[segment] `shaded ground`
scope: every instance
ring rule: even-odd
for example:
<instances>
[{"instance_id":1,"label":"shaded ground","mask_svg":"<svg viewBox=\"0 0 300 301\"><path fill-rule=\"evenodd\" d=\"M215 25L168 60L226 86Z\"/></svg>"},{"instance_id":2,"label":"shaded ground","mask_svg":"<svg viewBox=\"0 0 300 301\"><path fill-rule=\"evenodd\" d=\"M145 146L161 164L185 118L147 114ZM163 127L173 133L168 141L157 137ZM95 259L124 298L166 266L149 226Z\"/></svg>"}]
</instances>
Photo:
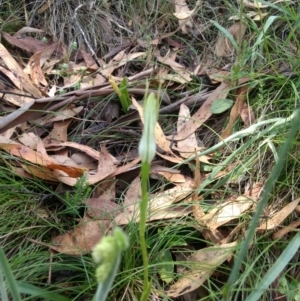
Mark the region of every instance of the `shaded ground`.
<instances>
[{"instance_id":1,"label":"shaded ground","mask_svg":"<svg viewBox=\"0 0 300 301\"><path fill-rule=\"evenodd\" d=\"M299 79L297 2L263 3L259 5L245 1L162 1L142 1L94 2L83 5L74 1L36 1L31 3L3 2L1 19L0 86L1 99L0 140L2 170L0 176L1 243L17 280L48 288L73 300L86 300L93 297L97 284L94 275L95 266L90 256L91 247L115 224L121 225L129 235L131 244L123 259L110 300L137 300L142 290L142 269L138 238L139 161L137 149L142 132L142 101L145 94L153 92L160 101L159 126L156 131L158 153L153 162L150 178L151 199L147 237L152 276L154 280L151 300L207 300L221 300L221 289L227 280L233 265L234 247L242 241L252 219L266 181L278 157L278 150L285 141L291 125L287 120L298 104ZM295 137L260 219L255 238L244 261L240 274L230 295L230 300L244 300L254 288L258 287L267 272L291 240L298 225L299 206L298 137ZM285 263L286 268L260 300L297 300L299 283L298 252L292 261Z\"/></svg>"}]
</instances>

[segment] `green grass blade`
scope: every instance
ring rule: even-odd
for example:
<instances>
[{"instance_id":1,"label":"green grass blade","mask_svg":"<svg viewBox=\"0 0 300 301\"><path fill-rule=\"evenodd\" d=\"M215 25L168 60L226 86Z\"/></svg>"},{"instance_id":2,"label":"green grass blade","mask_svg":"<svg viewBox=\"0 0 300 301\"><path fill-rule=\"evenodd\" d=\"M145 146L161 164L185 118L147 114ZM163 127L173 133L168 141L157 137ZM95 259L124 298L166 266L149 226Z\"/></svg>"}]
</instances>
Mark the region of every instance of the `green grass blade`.
<instances>
[{"instance_id":1,"label":"green grass blade","mask_svg":"<svg viewBox=\"0 0 300 301\"><path fill-rule=\"evenodd\" d=\"M120 97L121 104L123 109L125 113L127 113L130 105L131 104L130 97L128 91L127 79L128 78L124 77L120 84L120 85L119 89L121 94L119 97Z\"/></svg>"},{"instance_id":2,"label":"green grass blade","mask_svg":"<svg viewBox=\"0 0 300 301\"><path fill-rule=\"evenodd\" d=\"M3 273L2 272L2 268L0 268L0 288L1 296L1 300L5 301L9 301L9 300L5 286Z\"/></svg>"},{"instance_id":3,"label":"green grass blade","mask_svg":"<svg viewBox=\"0 0 300 301\"><path fill-rule=\"evenodd\" d=\"M238 46L231 33L226 29L218 23L215 21L211 20L210 22L214 24L226 37L231 42L237 52L238 49Z\"/></svg>"},{"instance_id":4,"label":"green grass blade","mask_svg":"<svg viewBox=\"0 0 300 301\"><path fill-rule=\"evenodd\" d=\"M298 28L300 24L300 16L296 21L294 26L290 32L284 43L284 47L286 47L290 41L292 37L295 37L295 31L300 28Z\"/></svg>"},{"instance_id":5,"label":"green grass blade","mask_svg":"<svg viewBox=\"0 0 300 301\"><path fill-rule=\"evenodd\" d=\"M261 214L262 214L264 207L268 200L272 189L276 180L279 175L282 168L288 152L290 148L291 142L298 131L300 126L300 108L297 108L292 115L291 124L291 129L287 138L285 142L282 146L279 152L278 159L272 171L270 176L267 181L262 196L262 200L258 203L257 208L255 214L253 218L246 237L242 244L229 278L227 283L223 289L223 295L226 300L232 287L238 276L243 260L254 235L256 226L257 226Z\"/></svg>"},{"instance_id":6,"label":"green grass blade","mask_svg":"<svg viewBox=\"0 0 300 301\"><path fill-rule=\"evenodd\" d=\"M26 283L18 282L20 283L17 283L18 290L20 293L29 295L33 297L38 297L48 301L70 301L72 300L68 298L60 295L56 293L40 288L30 284Z\"/></svg>"},{"instance_id":7,"label":"green grass blade","mask_svg":"<svg viewBox=\"0 0 300 301\"><path fill-rule=\"evenodd\" d=\"M282 253L271 268L269 270L265 276L260 283L258 287L253 290L251 294L247 297L245 301L255 301L260 300L261 295L264 293L280 274L285 268L286 266L299 249L300 245L300 233L297 233L295 236Z\"/></svg>"},{"instance_id":8,"label":"green grass blade","mask_svg":"<svg viewBox=\"0 0 300 301\"><path fill-rule=\"evenodd\" d=\"M288 10L284 9L284 6L278 6L272 3L262 0L258 0L258 2L269 7L271 7L279 11L280 11L290 17L292 17L291 13Z\"/></svg>"},{"instance_id":9,"label":"green grass blade","mask_svg":"<svg viewBox=\"0 0 300 301\"><path fill-rule=\"evenodd\" d=\"M270 16L264 25L263 28L260 33L254 45L253 44L253 48L254 48L260 45L262 41L262 40L266 33L268 29L272 24L278 17L279 16Z\"/></svg>"},{"instance_id":10,"label":"green grass blade","mask_svg":"<svg viewBox=\"0 0 300 301\"><path fill-rule=\"evenodd\" d=\"M21 301L21 299L17 286L16 282L10 267L3 250L4 249L0 248L0 264L3 270L4 275L6 278L9 289L14 301Z\"/></svg>"}]
</instances>

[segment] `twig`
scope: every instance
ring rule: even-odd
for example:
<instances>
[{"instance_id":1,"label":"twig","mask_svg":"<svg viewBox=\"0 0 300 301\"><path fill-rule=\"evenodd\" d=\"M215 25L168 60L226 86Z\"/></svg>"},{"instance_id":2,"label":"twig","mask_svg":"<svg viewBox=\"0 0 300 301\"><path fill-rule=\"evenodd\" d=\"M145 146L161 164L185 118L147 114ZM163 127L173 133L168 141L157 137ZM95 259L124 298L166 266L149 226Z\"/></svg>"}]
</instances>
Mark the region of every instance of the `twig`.
<instances>
[{"instance_id":1,"label":"twig","mask_svg":"<svg viewBox=\"0 0 300 301\"><path fill-rule=\"evenodd\" d=\"M124 49L132 45L134 43L132 42L133 41L122 44L118 46L113 49L103 57L104 60L108 59L115 55Z\"/></svg>"},{"instance_id":2,"label":"twig","mask_svg":"<svg viewBox=\"0 0 300 301\"><path fill-rule=\"evenodd\" d=\"M0 90L0 93L3 93L2 99L5 95L6 94L16 95L22 97L26 97L30 98L37 99L37 98L29 94L27 94L29 95L25 94L14 92L7 90Z\"/></svg>"},{"instance_id":3,"label":"twig","mask_svg":"<svg viewBox=\"0 0 300 301\"><path fill-rule=\"evenodd\" d=\"M190 106L194 105L195 107L200 105L208 98L211 93L209 92L208 94L206 91L202 91L194 95L189 96L185 96L185 97L159 110L159 114L167 114L171 113L175 111L179 108L182 103L186 103L184 104L189 107Z\"/></svg>"}]
</instances>

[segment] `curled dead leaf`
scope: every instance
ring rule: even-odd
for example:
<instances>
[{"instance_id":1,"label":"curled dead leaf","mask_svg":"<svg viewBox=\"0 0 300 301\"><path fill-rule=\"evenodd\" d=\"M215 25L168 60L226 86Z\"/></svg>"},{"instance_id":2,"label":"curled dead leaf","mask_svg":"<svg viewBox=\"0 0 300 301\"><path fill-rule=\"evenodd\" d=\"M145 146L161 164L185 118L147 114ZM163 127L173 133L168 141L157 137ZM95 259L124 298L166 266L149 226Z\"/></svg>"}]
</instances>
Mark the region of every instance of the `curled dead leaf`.
<instances>
[{"instance_id":1,"label":"curled dead leaf","mask_svg":"<svg viewBox=\"0 0 300 301\"><path fill-rule=\"evenodd\" d=\"M105 235L110 228L110 220L92 220L88 218L83 218L80 222L74 229L70 231L65 234L54 237L52 240L53 245L50 248L60 253L76 256L83 255L91 251L93 247L97 244L103 235Z\"/></svg>"},{"instance_id":2,"label":"curled dead leaf","mask_svg":"<svg viewBox=\"0 0 300 301\"><path fill-rule=\"evenodd\" d=\"M280 225L295 209L299 203L300 202L300 198L297 199L291 202L284 207L272 217L262 222L259 227L256 228L257 231L273 230L274 229Z\"/></svg>"},{"instance_id":3,"label":"curled dead leaf","mask_svg":"<svg viewBox=\"0 0 300 301\"><path fill-rule=\"evenodd\" d=\"M187 263L192 268L182 276L177 282L170 286L169 290L166 292L169 297L175 298L182 295L187 293L193 291L199 287L209 278L216 268L222 264L227 258L233 254L234 248L237 244L237 242L232 242L234 243L225 244L221 246L217 246L205 248L195 252L187 258Z\"/></svg>"}]
</instances>

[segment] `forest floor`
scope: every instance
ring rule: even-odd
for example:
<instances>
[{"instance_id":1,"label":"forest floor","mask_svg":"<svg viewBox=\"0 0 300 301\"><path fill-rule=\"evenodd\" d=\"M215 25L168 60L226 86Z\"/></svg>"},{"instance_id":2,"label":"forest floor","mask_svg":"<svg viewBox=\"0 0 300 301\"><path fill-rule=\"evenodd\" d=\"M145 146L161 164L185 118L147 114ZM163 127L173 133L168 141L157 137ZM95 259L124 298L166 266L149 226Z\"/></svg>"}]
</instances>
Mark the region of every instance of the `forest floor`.
<instances>
[{"instance_id":1,"label":"forest floor","mask_svg":"<svg viewBox=\"0 0 300 301\"><path fill-rule=\"evenodd\" d=\"M0 245L5 255L0 257L0 288L2 300L18 300L18 291L23 300L92 300L97 289L96 266L91 255L92 248L117 225L129 236L129 247L123 254L118 272L107 300L140 300L144 284L139 232L139 205L141 194L139 145L143 131L145 99L151 94L159 103L158 121L155 128L156 155L151 164L148 186L149 194L146 234L150 276L152 284L149 300L300 300L299 236L300 192L299 132L300 122L299 104L300 78L299 42L300 4L296 1L258 1L238 0L218 1L192 0L90 1L83 4L79 1L14 1L3 0L0 6Z\"/></svg>"}]
</instances>

